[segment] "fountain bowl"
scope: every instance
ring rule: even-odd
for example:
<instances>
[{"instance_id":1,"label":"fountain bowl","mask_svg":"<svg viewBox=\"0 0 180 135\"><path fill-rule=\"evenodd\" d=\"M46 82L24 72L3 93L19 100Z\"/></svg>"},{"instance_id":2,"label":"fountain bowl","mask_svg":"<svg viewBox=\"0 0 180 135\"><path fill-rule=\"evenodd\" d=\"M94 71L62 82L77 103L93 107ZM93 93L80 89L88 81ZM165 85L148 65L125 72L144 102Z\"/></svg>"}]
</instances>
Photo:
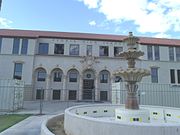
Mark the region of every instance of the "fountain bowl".
<instances>
[{"instance_id":1,"label":"fountain bowl","mask_svg":"<svg viewBox=\"0 0 180 135\"><path fill-rule=\"evenodd\" d=\"M140 111L147 110L149 111L150 118L148 123L142 121L140 122L133 121L129 122L125 122L117 120L116 119L115 115L115 111L118 107L118 110L124 109L124 105L100 104L92 104L90 105L83 105L69 108L65 110L64 127L64 129L67 135L132 135L180 135L180 109L176 108L165 107L157 106L140 106ZM133 117L132 115L129 116Z\"/></svg>"}]
</instances>

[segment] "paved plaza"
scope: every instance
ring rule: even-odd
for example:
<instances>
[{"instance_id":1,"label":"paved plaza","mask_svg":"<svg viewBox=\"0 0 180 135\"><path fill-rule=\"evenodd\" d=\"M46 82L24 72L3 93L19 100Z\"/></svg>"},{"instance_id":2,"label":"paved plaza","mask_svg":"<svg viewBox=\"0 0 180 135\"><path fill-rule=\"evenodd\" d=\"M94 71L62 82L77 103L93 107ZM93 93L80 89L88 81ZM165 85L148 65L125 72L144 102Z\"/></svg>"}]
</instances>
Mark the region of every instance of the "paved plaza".
<instances>
[{"instance_id":1,"label":"paved plaza","mask_svg":"<svg viewBox=\"0 0 180 135\"><path fill-rule=\"evenodd\" d=\"M87 104L91 104L95 102L58 102L60 101L45 102L44 100L42 110L43 115L39 115L40 103L39 101L27 101L25 102L24 103L24 107L23 109L13 113L20 114L33 114L33 115L22 121L4 131L5 132L0 133L0 135L40 135L40 131L41 123L49 117L50 117L57 114L64 113L64 110L69 107L71 106L78 105Z\"/></svg>"}]
</instances>

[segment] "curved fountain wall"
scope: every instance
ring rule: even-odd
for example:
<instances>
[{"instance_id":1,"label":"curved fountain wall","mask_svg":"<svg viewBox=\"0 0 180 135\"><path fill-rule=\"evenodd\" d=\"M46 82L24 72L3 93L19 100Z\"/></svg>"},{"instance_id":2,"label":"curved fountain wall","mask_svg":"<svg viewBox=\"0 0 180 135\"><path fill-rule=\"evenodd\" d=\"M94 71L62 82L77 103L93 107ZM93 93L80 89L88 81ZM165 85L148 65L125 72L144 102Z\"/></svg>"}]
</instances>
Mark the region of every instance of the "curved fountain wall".
<instances>
[{"instance_id":1,"label":"curved fountain wall","mask_svg":"<svg viewBox=\"0 0 180 135\"><path fill-rule=\"evenodd\" d=\"M112 120L101 119L101 117L107 118L105 117L113 118L115 115L115 109L118 108L124 108L124 106L122 105L83 105L85 106L80 106L72 107L68 109L65 110L64 128L67 135L131 135L129 134L137 135L180 135L180 109L175 108L151 106L141 106L141 107L149 110L150 112L150 119L154 121L153 123L149 123L129 122L121 122L114 120L110 121ZM163 122L166 121L167 123Z\"/></svg>"}]
</instances>

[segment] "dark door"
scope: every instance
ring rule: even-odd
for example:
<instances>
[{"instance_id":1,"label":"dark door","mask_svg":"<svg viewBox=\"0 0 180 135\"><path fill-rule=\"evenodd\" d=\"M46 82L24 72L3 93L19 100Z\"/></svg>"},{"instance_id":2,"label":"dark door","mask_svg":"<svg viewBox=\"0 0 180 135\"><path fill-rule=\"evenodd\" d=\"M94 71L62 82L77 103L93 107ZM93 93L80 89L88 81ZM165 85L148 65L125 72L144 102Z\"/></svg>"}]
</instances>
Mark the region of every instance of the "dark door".
<instances>
[{"instance_id":1,"label":"dark door","mask_svg":"<svg viewBox=\"0 0 180 135\"><path fill-rule=\"evenodd\" d=\"M94 80L90 79L86 79L84 80L83 81L83 100L90 100L94 99Z\"/></svg>"}]
</instances>

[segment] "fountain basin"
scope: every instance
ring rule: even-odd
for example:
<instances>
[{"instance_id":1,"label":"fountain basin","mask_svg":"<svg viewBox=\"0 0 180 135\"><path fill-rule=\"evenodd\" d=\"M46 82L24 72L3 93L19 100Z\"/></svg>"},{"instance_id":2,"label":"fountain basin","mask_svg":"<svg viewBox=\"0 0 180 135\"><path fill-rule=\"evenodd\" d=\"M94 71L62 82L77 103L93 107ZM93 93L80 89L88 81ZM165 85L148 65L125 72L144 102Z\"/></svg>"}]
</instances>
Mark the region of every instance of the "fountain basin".
<instances>
[{"instance_id":1,"label":"fountain basin","mask_svg":"<svg viewBox=\"0 0 180 135\"><path fill-rule=\"evenodd\" d=\"M67 135L131 135L129 134L138 135L180 135L180 109L167 107L149 106L140 106L141 108L149 110L150 116L150 122L148 123L140 122L142 123L136 122L122 122L115 120L115 109L124 109L124 105L113 105L109 104L105 105L96 105L92 104L94 105L88 105L72 107L65 110L65 115L64 128Z\"/></svg>"},{"instance_id":2,"label":"fountain basin","mask_svg":"<svg viewBox=\"0 0 180 135\"><path fill-rule=\"evenodd\" d=\"M148 109L143 109L141 108L137 110L133 110L122 108L116 108L115 111L115 119L121 122L140 122L149 123L150 121L150 113Z\"/></svg>"}]
</instances>

